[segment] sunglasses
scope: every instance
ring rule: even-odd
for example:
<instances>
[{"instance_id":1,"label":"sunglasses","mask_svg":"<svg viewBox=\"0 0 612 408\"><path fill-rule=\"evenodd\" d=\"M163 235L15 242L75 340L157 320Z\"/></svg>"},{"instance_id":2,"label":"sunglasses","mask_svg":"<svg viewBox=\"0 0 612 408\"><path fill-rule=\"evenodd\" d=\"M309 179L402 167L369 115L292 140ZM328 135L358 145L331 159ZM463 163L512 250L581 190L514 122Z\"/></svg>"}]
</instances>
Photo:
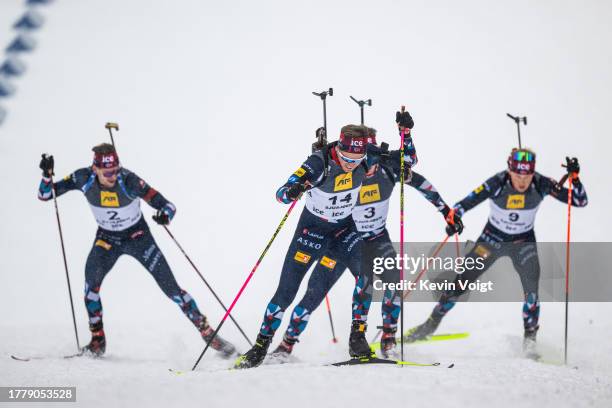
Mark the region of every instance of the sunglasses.
<instances>
[{"instance_id":1,"label":"sunglasses","mask_svg":"<svg viewBox=\"0 0 612 408\"><path fill-rule=\"evenodd\" d=\"M111 178L115 176L119 173L120 169L119 168L115 168L117 169L106 171L102 171L103 176L106 178Z\"/></svg>"},{"instance_id":2,"label":"sunglasses","mask_svg":"<svg viewBox=\"0 0 612 408\"><path fill-rule=\"evenodd\" d=\"M531 152L523 151L517 151L513 153L512 158L513 160L518 161L523 161L530 162L534 160L534 156Z\"/></svg>"},{"instance_id":3,"label":"sunglasses","mask_svg":"<svg viewBox=\"0 0 612 408\"><path fill-rule=\"evenodd\" d=\"M337 149L338 156L345 162L350 164L359 163L363 161L366 157L366 155L356 159L350 158L346 156L343 155L339 149Z\"/></svg>"}]
</instances>

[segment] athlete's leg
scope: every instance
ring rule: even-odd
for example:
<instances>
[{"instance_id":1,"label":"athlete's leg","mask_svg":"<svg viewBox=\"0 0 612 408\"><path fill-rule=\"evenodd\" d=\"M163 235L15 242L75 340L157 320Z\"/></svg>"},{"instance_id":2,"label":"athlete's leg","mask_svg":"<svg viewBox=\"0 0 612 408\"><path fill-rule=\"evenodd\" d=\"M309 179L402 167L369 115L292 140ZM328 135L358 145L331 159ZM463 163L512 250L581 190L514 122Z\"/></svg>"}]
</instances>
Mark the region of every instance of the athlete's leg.
<instances>
[{"instance_id":1,"label":"athlete's leg","mask_svg":"<svg viewBox=\"0 0 612 408\"><path fill-rule=\"evenodd\" d=\"M524 293L523 316L524 326L525 332L536 332L539 327L539 315L540 309L538 292L539 286L540 268L537 249L537 244L534 242L518 242L505 245L512 245L513 249L511 258L515 269L518 273L520 277Z\"/></svg>"},{"instance_id":2,"label":"athlete's leg","mask_svg":"<svg viewBox=\"0 0 612 408\"><path fill-rule=\"evenodd\" d=\"M308 282L308 286L304 296L292 311L291 316L287 330L284 336L284 341L291 345L295 343L308 324L311 313L320 305L329 291L337 281L345 270L346 266L332 258L331 253L325 253L317 264L312 272Z\"/></svg>"},{"instance_id":3,"label":"athlete's leg","mask_svg":"<svg viewBox=\"0 0 612 408\"><path fill-rule=\"evenodd\" d=\"M262 324L260 328L260 335L272 337L280 325L286 308L293 302L303 279L313 262L320 257L326 250L329 242L332 238L330 230L316 217L304 210L286 254L278 286L272 298L267 306Z\"/></svg>"},{"instance_id":4,"label":"athlete's leg","mask_svg":"<svg viewBox=\"0 0 612 408\"><path fill-rule=\"evenodd\" d=\"M100 294L101 285L105 277L115 264L122 252L119 244L114 243L110 240L97 236L93 246L87 258L85 269L85 295L84 299L89 319L89 327L102 328L103 309Z\"/></svg>"},{"instance_id":5,"label":"athlete's leg","mask_svg":"<svg viewBox=\"0 0 612 408\"><path fill-rule=\"evenodd\" d=\"M85 269L85 288L84 299L89 321L89 328L92 335L92 341L84 348L96 355L102 355L105 351L106 344L103 326L103 311L100 293L101 285L106 275L112 268L122 253L119 242L114 242L108 239L105 239L98 233L87 259Z\"/></svg>"},{"instance_id":6,"label":"athlete's leg","mask_svg":"<svg viewBox=\"0 0 612 408\"><path fill-rule=\"evenodd\" d=\"M193 298L184 290L180 288L163 254L154 239L150 231L147 227L143 227L142 229L134 233L128 238L125 239L125 252L132 256L142 264L149 272L165 295L175 302L181 309L184 314L199 331L206 323L206 318L199 310Z\"/></svg>"}]
</instances>

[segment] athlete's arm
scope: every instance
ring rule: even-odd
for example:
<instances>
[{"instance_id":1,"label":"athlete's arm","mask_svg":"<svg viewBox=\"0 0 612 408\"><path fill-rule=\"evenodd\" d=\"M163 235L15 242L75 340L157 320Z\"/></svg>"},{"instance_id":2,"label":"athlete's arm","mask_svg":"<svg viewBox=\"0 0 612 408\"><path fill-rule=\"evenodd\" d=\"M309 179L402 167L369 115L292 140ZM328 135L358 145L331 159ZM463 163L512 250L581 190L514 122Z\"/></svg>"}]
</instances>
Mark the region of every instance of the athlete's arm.
<instances>
[{"instance_id":1,"label":"athlete's arm","mask_svg":"<svg viewBox=\"0 0 612 408\"><path fill-rule=\"evenodd\" d=\"M425 177L416 172L412 171L412 177L406 184L414 188L433 205L441 212L446 216L450 210L450 209L437 190Z\"/></svg>"},{"instance_id":2,"label":"athlete's arm","mask_svg":"<svg viewBox=\"0 0 612 408\"><path fill-rule=\"evenodd\" d=\"M122 172L125 182L125 186L129 195L135 197L139 197L152 207L158 210L157 216L167 216L168 221L172 220L176 212L176 207L161 194L133 172L123 169Z\"/></svg>"},{"instance_id":3,"label":"athlete's arm","mask_svg":"<svg viewBox=\"0 0 612 408\"><path fill-rule=\"evenodd\" d=\"M461 216L467 211L475 207L487 199L496 196L500 192L506 177L506 172L503 171L488 179L469 194L463 199L455 204L454 207L457 213Z\"/></svg>"},{"instance_id":4,"label":"athlete's arm","mask_svg":"<svg viewBox=\"0 0 612 408\"><path fill-rule=\"evenodd\" d=\"M92 168L81 168L59 181L52 184L58 197L67 192L73 190L81 189L87 182L93 173ZM38 194L38 198L43 201L47 201L53 198L53 190L50 177L43 176L39 185Z\"/></svg>"},{"instance_id":5,"label":"athlete's arm","mask_svg":"<svg viewBox=\"0 0 612 408\"><path fill-rule=\"evenodd\" d=\"M534 181L536 184L536 188L540 191L543 196L550 195L556 199L564 203L568 202L569 189L563 186L553 179L536 173ZM588 203L588 199L586 191L582 183L578 177L575 177L572 182L572 200L571 205L575 207L585 207Z\"/></svg>"},{"instance_id":6,"label":"athlete's arm","mask_svg":"<svg viewBox=\"0 0 612 408\"><path fill-rule=\"evenodd\" d=\"M314 185L323 177L324 169L324 163L322 158L316 155L310 155L307 159L289 178L286 183L277 190L276 195L277 201L286 204L296 200L299 196L305 190L307 185Z\"/></svg>"},{"instance_id":7,"label":"athlete's arm","mask_svg":"<svg viewBox=\"0 0 612 408\"><path fill-rule=\"evenodd\" d=\"M418 163L418 159L415 147L411 136L406 136L404 140L404 162L405 166L412 168ZM394 170L398 173L401 165L400 160L400 149L396 150L389 151L389 163Z\"/></svg>"},{"instance_id":8,"label":"athlete's arm","mask_svg":"<svg viewBox=\"0 0 612 408\"><path fill-rule=\"evenodd\" d=\"M447 225L447 232L450 236L456 232L460 234L463 230L463 223L460 217L462 216L448 206L436 189L425 177L416 172L412 171L412 178L406 183L418 191L433 205L434 205L443 216Z\"/></svg>"}]
</instances>

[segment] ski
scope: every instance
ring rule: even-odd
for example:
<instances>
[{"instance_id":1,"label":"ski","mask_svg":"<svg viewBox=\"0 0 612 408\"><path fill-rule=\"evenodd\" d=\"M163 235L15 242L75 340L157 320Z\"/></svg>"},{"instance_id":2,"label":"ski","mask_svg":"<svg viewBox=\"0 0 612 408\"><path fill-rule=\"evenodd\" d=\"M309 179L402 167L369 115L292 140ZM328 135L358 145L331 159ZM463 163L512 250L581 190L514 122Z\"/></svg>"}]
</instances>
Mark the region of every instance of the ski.
<instances>
[{"instance_id":1,"label":"ski","mask_svg":"<svg viewBox=\"0 0 612 408\"><path fill-rule=\"evenodd\" d=\"M404 343L411 344L427 343L432 342L442 341L463 339L469 337L469 332L455 333L435 334L430 336L425 339L414 341L410 341L407 337L410 333L412 329L407 331L404 335ZM380 342L370 343L371 348L375 350L380 350Z\"/></svg>"},{"instance_id":2,"label":"ski","mask_svg":"<svg viewBox=\"0 0 612 408\"><path fill-rule=\"evenodd\" d=\"M9 356L14 360L18 361L27 362L33 360L38 360L46 358L41 356L27 357L22 357L13 355Z\"/></svg>"},{"instance_id":3,"label":"ski","mask_svg":"<svg viewBox=\"0 0 612 408\"><path fill-rule=\"evenodd\" d=\"M10 357L14 360L24 362L28 362L34 360L40 360L58 358L60 357L48 356L30 356L26 357L14 355L10 355ZM81 350L81 352L69 355L61 356L61 358L66 359L70 359L72 358L84 356L84 354Z\"/></svg>"},{"instance_id":4,"label":"ski","mask_svg":"<svg viewBox=\"0 0 612 408\"><path fill-rule=\"evenodd\" d=\"M376 364L399 365L407 366L428 367L436 367L442 365L438 362L432 363L422 363L406 361L397 360L385 359L374 357L367 357L363 358L353 358L349 360L333 363L329 365L338 367L343 366L362 365L369 364ZM454 367L454 363L451 363L448 368Z\"/></svg>"}]
</instances>

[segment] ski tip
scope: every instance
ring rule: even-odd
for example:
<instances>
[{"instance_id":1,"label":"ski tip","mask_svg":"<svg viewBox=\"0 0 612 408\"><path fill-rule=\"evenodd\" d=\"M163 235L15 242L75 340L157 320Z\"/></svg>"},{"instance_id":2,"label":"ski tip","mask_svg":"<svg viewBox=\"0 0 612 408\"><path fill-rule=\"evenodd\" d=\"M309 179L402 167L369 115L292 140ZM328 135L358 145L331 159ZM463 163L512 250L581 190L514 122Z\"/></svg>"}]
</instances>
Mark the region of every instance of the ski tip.
<instances>
[{"instance_id":1,"label":"ski tip","mask_svg":"<svg viewBox=\"0 0 612 408\"><path fill-rule=\"evenodd\" d=\"M19 357L14 355L10 355L10 356L13 360L26 362L30 361L30 358Z\"/></svg>"},{"instance_id":2,"label":"ski tip","mask_svg":"<svg viewBox=\"0 0 612 408\"><path fill-rule=\"evenodd\" d=\"M181 375L185 374L185 371L173 369L171 368L167 369L172 373L177 375Z\"/></svg>"},{"instance_id":3,"label":"ski tip","mask_svg":"<svg viewBox=\"0 0 612 408\"><path fill-rule=\"evenodd\" d=\"M454 367L454 363L452 363L446 368L453 368Z\"/></svg>"}]
</instances>

